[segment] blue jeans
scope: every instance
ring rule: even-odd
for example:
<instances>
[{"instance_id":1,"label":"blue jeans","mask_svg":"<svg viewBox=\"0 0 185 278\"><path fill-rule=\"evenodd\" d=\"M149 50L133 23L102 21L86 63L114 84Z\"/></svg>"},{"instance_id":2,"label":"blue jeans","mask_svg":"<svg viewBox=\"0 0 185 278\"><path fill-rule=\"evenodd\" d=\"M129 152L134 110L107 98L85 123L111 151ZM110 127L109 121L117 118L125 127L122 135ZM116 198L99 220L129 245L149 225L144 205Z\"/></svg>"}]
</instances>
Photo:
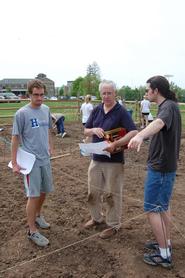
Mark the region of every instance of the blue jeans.
<instances>
[{"instance_id":1,"label":"blue jeans","mask_svg":"<svg viewBox=\"0 0 185 278\"><path fill-rule=\"evenodd\" d=\"M62 135L65 131L64 126L64 121L65 119L63 115L61 118L60 117L56 123L57 129L58 134L62 133Z\"/></svg>"},{"instance_id":2,"label":"blue jeans","mask_svg":"<svg viewBox=\"0 0 185 278\"><path fill-rule=\"evenodd\" d=\"M154 212L158 212L167 211L171 197L174 183L175 181L176 172L170 172L164 173L150 169L148 169L148 171L147 176L145 181L144 196L144 211L149 212L149 211Z\"/></svg>"}]
</instances>

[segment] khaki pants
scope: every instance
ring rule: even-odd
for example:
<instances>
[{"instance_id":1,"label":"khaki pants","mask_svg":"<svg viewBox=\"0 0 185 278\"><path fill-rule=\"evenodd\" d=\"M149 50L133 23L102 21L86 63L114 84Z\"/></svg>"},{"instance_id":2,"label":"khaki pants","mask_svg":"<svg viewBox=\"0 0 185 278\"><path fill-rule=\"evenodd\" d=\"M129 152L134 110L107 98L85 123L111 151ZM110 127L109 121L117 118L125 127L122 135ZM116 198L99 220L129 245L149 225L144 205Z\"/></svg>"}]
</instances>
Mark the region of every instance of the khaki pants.
<instances>
[{"instance_id":1,"label":"khaki pants","mask_svg":"<svg viewBox=\"0 0 185 278\"><path fill-rule=\"evenodd\" d=\"M103 192L104 194L107 206L106 211L106 221L107 225L111 227L115 227L116 225L117 230L121 225L122 203L122 197L123 177L123 173L124 167L122 163L116 163L98 162L92 160L89 166L88 173L88 203L92 219L98 222L102 222L103 220L102 208L103 200Z\"/></svg>"}]
</instances>

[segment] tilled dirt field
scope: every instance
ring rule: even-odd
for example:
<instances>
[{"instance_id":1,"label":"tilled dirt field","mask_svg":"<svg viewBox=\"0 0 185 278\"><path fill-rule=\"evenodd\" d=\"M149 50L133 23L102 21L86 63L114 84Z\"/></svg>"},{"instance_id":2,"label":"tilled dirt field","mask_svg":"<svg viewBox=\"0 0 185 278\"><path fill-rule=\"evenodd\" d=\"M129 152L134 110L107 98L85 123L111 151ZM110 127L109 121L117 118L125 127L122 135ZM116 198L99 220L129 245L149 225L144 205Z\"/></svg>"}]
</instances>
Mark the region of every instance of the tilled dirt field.
<instances>
[{"instance_id":1,"label":"tilled dirt field","mask_svg":"<svg viewBox=\"0 0 185 278\"><path fill-rule=\"evenodd\" d=\"M81 157L79 151L78 144L83 138L82 126L78 123L69 123L65 125L69 136L62 139L53 135L55 150L54 156L62 154L71 154L62 158L52 160L52 165L55 188L54 193L50 194L44 206L44 214L47 220L51 224L51 228L42 233L50 239L50 245L46 248L39 248L27 239L26 235L27 227L25 213L26 197L25 199L22 178L14 175L7 166L10 156L10 148L9 143L11 135L11 127L5 127L4 131L0 133L0 230L0 277L25 278L45 277L84 278L95 278L100 277L104 278L145 277L185 277L185 227L184 223L185 199L185 184L184 180L185 162L185 141L183 137L179 166L171 207L173 216L172 223L173 257L174 268L170 270L148 266L141 260L145 251L143 247L146 240L152 239L152 234L143 211L143 184L146 171L146 161L148 146L147 141L139 153L132 151L126 151L125 177L124 182L122 228L115 236L107 240L103 240L98 237L98 233L105 227L89 230L84 230L83 225L89 218L89 213L87 205L87 171L90 160L88 157Z\"/></svg>"}]
</instances>

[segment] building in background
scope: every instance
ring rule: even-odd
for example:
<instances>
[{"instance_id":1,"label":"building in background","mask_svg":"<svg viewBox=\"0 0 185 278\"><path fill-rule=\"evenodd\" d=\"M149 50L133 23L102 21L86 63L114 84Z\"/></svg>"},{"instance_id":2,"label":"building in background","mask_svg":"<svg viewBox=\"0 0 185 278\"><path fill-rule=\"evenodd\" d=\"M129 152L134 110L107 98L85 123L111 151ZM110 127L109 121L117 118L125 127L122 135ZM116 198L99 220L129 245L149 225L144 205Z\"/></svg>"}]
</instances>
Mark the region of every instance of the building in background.
<instances>
[{"instance_id":1,"label":"building in background","mask_svg":"<svg viewBox=\"0 0 185 278\"><path fill-rule=\"evenodd\" d=\"M32 79L17 79L11 78L13 79L8 78L10 79L6 79L0 80L0 93L7 92L11 92L17 95L26 95L27 89L27 83Z\"/></svg>"},{"instance_id":2,"label":"building in background","mask_svg":"<svg viewBox=\"0 0 185 278\"><path fill-rule=\"evenodd\" d=\"M33 78L26 79L22 79L8 78L9 79L4 79L0 80L0 93L9 91L15 93L16 95L20 95L25 96L27 92L27 85L30 80L33 80ZM49 97L54 96L55 94L55 86L54 81L53 81L46 76L45 74L41 73L34 77L41 80L42 80L46 87L47 95Z\"/></svg>"},{"instance_id":3,"label":"building in background","mask_svg":"<svg viewBox=\"0 0 185 278\"><path fill-rule=\"evenodd\" d=\"M55 85L54 81L50 80L52 79L47 78L47 76L45 74L41 73L40 73L36 76L37 77L35 78L40 80L45 84L46 88L47 95L48 97L55 96Z\"/></svg>"},{"instance_id":4,"label":"building in background","mask_svg":"<svg viewBox=\"0 0 185 278\"><path fill-rule=\"evenodd\" d=\"M73 81L67 81L68 93L69 97L71 94L72 87L73 85Z\"/></svg>"}]
</instances>

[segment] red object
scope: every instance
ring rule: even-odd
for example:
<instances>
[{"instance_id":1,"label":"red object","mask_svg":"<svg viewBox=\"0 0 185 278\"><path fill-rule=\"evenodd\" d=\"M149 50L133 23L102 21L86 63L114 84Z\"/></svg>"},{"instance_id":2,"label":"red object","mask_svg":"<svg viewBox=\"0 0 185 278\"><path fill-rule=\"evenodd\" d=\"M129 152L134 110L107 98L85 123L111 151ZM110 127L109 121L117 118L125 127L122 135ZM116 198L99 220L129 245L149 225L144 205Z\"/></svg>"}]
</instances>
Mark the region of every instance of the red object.
<instances>
[{"instance_id":1,"label":"red object","mask_svg":"<svg viewBox=\"0 0 185 278\"><path fill-rule=\"evenodd\" d=\"M125 128L118 128L114 129L107 131L104 132L105 134L104 138L109 142L113 142L118 140L126 135L127 132ZM115 153L118 152L122 151L122 150L127 148L128 147L127 144L122 147L120 147L116 148Z\"/></svg>"}]
</instances>

